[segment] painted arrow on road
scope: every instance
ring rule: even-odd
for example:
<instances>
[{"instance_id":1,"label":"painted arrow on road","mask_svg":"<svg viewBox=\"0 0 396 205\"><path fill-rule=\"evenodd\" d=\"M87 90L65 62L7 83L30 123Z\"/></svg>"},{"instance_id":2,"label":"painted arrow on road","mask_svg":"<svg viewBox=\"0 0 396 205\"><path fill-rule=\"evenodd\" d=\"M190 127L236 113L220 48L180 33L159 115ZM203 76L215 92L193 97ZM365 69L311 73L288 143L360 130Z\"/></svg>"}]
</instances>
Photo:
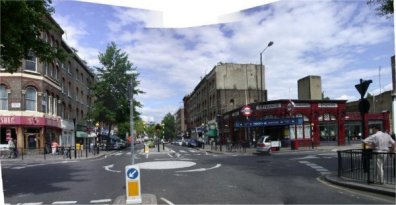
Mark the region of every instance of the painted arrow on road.
<instances>
[{"instance_id":1,"label":"painted arrow on road","mask_svg":"<svg viewBox=\"0 0 396 205\"><path fill-rule=\"evenodd\" d=\"M114 164L112 164L110 165L104 166L104 169L107 171L118 173L122 172L121 171L115 170L110 169L114 167Z\"/></svg>"},{"instance_id":2,"label":"painted arrow on road","mask_svg":"<svg viewBox=\"0 0 396 205\"><path fill-rule=\"evenodd\" d=\"M221 164L217 164L216 166L209 168L201 168L192 170L188 170L176 171L177 172L201 172L210 170L221 167Z\"/></svg>"}]
</instances>

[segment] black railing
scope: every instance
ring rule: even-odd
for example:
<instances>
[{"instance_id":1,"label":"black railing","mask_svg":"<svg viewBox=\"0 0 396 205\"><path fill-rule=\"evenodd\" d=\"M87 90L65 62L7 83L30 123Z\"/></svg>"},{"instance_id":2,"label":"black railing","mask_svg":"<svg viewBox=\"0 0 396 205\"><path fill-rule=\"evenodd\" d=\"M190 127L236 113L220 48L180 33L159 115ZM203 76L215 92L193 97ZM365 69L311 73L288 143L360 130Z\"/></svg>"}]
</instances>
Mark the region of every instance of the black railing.
<instances>
[{"instance_id":1,"label":"black railing","mask_svg":"<svg viewBox=\"0 0 396 205\"><path fill-rule=\"evenodd\" d=\"M374 152L370 149L353 149L349 150L338 151L338 176L369 183L380 183L389 184L393 185L396 184L396 162L395 153L387 152L389 153L382 153ZM376 163L380 163L383 162L383 182L380 177L381 172Z\"/></svg>"},{"instance_id":2,"label":"black railing","mask_svg":"<svg viewBox=\"0 0 396 205\"><path fill-rule=\"evenodd\" d=\"M45 159L43 160L52 159L63 159L82 158L86 158L98 155L100 151L98 146L88 147L87 150L79 148L75 149L75 147L71 146L65 147L59 147L52 153L52 149L46 148L40 148L28 149L19 147L14 150L8 149L9 148L4 149L0 149L0 159L8 159L6 158L26 160L33 159ZM76 153L76 155L73 154Z\"/></svg>"}]
</instances>

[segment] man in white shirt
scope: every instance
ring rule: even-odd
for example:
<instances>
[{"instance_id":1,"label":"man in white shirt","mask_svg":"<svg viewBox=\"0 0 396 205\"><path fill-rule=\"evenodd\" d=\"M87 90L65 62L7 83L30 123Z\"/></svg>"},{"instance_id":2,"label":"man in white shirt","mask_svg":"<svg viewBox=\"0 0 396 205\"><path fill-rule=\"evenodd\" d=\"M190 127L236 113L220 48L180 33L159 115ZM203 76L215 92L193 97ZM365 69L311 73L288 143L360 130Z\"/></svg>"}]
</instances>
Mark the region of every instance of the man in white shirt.
<instances>
[{"instance_id":1,"label":"man in white shirt","mask_svg":"<svg viewBox=\"0 0 396 205\"><path fill-rule=\"evenodd\" d=\"M377 174L377 179L382 185L384 182L384 173L383 168L384 162L386 159L387 154L383 154L391 151L389 150L390 146L393 152L395 146L395 142L391 137L389 134L380 131L378 127L373 127L373 134L363 140L363 143L368 144L370 144L373 148L374 146L374 152L377 152L376 156Z\"/></svg>"}]
</instances>

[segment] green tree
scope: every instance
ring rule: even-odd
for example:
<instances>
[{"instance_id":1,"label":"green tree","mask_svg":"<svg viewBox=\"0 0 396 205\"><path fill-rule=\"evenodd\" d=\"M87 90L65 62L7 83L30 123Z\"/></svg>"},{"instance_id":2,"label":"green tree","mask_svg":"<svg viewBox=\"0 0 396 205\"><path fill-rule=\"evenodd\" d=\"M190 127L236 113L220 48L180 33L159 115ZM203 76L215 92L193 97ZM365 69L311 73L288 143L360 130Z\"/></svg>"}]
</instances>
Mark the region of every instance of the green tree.
<instances>
[{"instance_id":1,"label":"green tree","mask_svg":"<svg viewBox=\"0 0 396 205\"><path fill-rule=\"evenodd\" d=\"M366 3L376 6L377 14L381 16L386 16L390 17L394 12L394 0L368 0L368 2Z\"/></svg>"},{"instance_id":2,"label":"green tree","mask_svg":"<svg viewBox=\"0 0 396 205\"><path fill-rule=\"evenodd\" d=\"M92 111L92 115L95 121L103 122L109 126L109 130L111 130L112 126L116 124L122 125L124 123L129 123L130 111L129 95L128 95L130 84L130 79L133 79L132 89L135 96L144 93L136 87L141 83L137 79L139 73L136 73L136 69L131 62L129 62L127 54L119 49L114 42L111 42L104 53L99 53L99 60L102 65L101 67L96 67L98 75L98 82L93 87L93 94L95 97L95 102ZM142 106L140 102L139 103L134 96L134 105L133 109L134 117L134 121L140 120L140 113L136 111L136 108Z\"/></svg>"},{"instance_id":3,"label":"green tree","mask_svg":"<svg viewBox=\"0 0 396 205\"><path fill-rule=\"evenodd\" d=\"M164 124L163 130L164 128L164 137L167 139L172 139L176 137L176 124L174 116L170 113L166 114L162 121L163 126Z\"/></svg>"},{"instance_id":4,"label":"green tree","mask_svg":"<svg viewBox=\"0 0 396 205\"><path fill-rule=\"evenodd\" d=\"M60 27L52 20L51 15L55 10L50 6L51 0L18 1L17 1L0 0L1 16L1 20L0 57L0 66L6 69L7 72L14 73L21 65L23 60L31 50L40 60L49 62L55 60L56 58L63 60L66 56L64 51L50 46L45 40L40 38L41 31L46 31L60 29Z\"/></svg>"}]
</instances>

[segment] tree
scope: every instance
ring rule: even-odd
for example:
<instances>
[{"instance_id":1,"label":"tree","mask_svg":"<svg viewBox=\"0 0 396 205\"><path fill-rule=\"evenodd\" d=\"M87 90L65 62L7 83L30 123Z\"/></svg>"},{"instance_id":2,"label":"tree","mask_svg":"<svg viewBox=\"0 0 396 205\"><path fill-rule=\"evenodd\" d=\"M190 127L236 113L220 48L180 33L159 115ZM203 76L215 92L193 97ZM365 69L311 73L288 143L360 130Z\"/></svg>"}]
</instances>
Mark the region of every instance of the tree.
<instances>
[{"instance_id":1,"label":"tree","mask_svg":"<svg viewBox=\"0 0 396 205\"><path fill-rule=\"evenodd\" d=\"M43 31L55 30L57 25L52 19L51 14L55 10L50 6L51 0L19 1L0 0L1 16L1 32L0 45L1 49L0 62L0 67L5 68L7 72L13 73L21 66L22 62L21 60L27 56L29 52L33 52L40 60L49 62L54 60L57 58L62 60L66 57L65 53L62 49L58 49L49 45L45 40L40 38L42 30Z\"/></svg>"},{"instance_id":2,"label":"tree","mask_svg":"<svg viewBox=\"0 0 396 205\"><path fill-rule=\"evenodd\" d=\"M176 137L176 124L174 116L170 113L169 113L163 118L162 123L164 126L164 137L167 139L174 139L172 138Z\"/></svg>"},{"instance_id":3,"label":"tree","mask_svg":"<svg viewBox=\"0 0 396 205\"><path fill-rule=\"evenodd\" d=\"M368 4L374 5L376 6L377 14L381 16L389 16L393 14L394 12L394 0L368 0Z\"/></svg>"},{"instance_id":4,"label":"tree","mask_svg":"<svg viewBox=\"0 0 396 205\"><path fill-rule=\"evenodd\" d=\"M93 104L92 115L95 121L103 122L109 126L109 130L111 130L112 126L116 124L120 124L129 122L130 110L129 96L128 95L130 84L130 79L133 79L132 89L135 96L142 93L144 93L136 87L141 83L137 79L139 74L135 72L136 68L128 59L128 55L120 49L118 49L115 43L111 42L107 47L105 53L99 53L99 60L102 65L101 67L96 67L98 75L98 82L93 87L93 94L95 97L95 103ZM136 111L136 108L142 106L140 102L139 103L134 96L134 105L133 109L134 117L134 121L140 120L140 113Z\"/></svg>"}]
</instances>

